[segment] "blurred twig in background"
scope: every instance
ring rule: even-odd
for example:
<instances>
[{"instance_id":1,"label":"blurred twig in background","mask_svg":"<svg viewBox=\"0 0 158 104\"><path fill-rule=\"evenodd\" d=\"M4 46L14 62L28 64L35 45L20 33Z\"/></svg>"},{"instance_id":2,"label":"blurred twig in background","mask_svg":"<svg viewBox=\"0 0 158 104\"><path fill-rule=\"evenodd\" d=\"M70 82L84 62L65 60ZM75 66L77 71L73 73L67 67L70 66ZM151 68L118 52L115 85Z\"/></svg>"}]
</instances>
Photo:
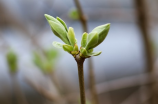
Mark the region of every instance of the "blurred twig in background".
<instances>
[{"instance_id":1,"label":"blurred twig in background","mask_svg":"<svg viewBox=\"0 0 158 104\"><path fill-rule=\"evenodd\" d=\"M40 54L39 52L34 52L33 57L34 55L33 60L35 65L42 71L45 76L51 79L53 85L55 85L55 89L57 90L58 94L57 94L58 96L55 95L51 96L47 94L43 91L41 93L45 95L50 99L50 97L53 101L54 100L59 103L60 102L61 104L66 101L63 100L63 98L62 91L56 79L55 74L55 67L54 67L56 63L57 60L56 60L58 56L58 51L54 49L49 49L47 50L43 50L43 53ZM32 84L34 83L31 83L28 81L30 84L34 86L34 88L38 89L40 88L36 88L39 86L35 87L37 86Z\"/></svg>"},{"instance_id":2,"label":"blurred twig in background","mask_svg":"<svg viewBox=\"0 0 158 104\"><path fill-rule=\"evenodd\" d=\"M151 98L151 104L156 104L158 103L157 99L158 101L157 89L155 85L156 81L155 83L155 74L153 72L153 54L152 52L150 40L148 28L149 28L148 25L149 27L148 23L148 19L146 9L147 9L146 7L145 0L135 0L135 3L137 11L137 18L139 27L142 34L143 41L145 50L146 62L147 71L149 74L151 81L152 81L150 85L149 83L150 93L152 97Z\"/></svg>"},{"instance_id":3,"label":"blurred twig in background","mask_svg":"<svg viewBox=\"0 0 158 104\"><path fill-rule=\"evenodd\" d=\"M13 90L12 88L13 94L13 100L14 104L28 104L24 94L21 89L17 79L18 67L18 61L17 56L13 51L9 51L7 54L6 59L7 57L7 61L9 68L10 74L12 82Z\"/></svg>"},{"instance_id":4,"label":"blurred twig in background","mask_svg":"<svg viewBox=\"0 0 158 104\"><path fill-rule=\"evenodd\" d=\"M97 93L95 86L95 83L94 70L92 62L92 59L90 58L88 59L89 73L89 86L91 91L91 95L92 99L91 97L92 104L99 104ZM76 6L79 14L79 19L82 25L83 31L84 32L88 32L87 23L86 17L85 16L82 10L82 8L78 0L74 0Z\"/></svg>"}]
</instances>

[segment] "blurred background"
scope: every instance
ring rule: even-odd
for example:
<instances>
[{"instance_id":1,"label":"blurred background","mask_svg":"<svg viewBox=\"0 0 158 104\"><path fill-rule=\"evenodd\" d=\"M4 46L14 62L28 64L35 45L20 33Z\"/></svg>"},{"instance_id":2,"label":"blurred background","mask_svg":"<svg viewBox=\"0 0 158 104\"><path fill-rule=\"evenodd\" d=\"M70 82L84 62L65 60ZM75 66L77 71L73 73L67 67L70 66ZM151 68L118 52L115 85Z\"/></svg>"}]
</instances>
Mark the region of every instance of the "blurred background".
<instances>
[{"instance_id":1,"label":"blurred background","mask_svg":"<svg viewBox=\"0 0 158 104\"><path fill-rule=\"evenodd\" d=\"M52 46L52 42L55 41L61 42L61 40L54 35L49 26L43 14L48 14L54 17L59 17L65 21L68 27L73 27L80 47L81 36L83 32L81 23L77 15L78 13L74 0L1 0L0 3L0 104L79 104L79 89L77 65L73 57L69 54ZM88 33L97 26L102 25L107 23L111 23L111 27L108 35L103 43L97 47L94 51L102 51L102 54L96 57L92 57L93 66L95 78L95 85L99 104L158 104L157 88L157 84L158 56L158 0L79 0L81 6L87 20ZM88 72L88 60L86 60L84 64L86 94L87 104L94 104L91 100Z\"/></svg>"}]
</instances>

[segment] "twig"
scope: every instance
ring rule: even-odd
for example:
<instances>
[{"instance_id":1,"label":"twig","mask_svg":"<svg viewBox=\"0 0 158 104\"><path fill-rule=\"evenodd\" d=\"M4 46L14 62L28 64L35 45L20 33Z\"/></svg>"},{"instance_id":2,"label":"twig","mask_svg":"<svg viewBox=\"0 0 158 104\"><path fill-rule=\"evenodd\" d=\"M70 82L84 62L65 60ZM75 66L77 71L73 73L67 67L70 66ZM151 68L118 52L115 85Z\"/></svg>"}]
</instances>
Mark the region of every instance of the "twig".
<instances>
[{"instance_id":1,"label":"twig","mask_svg":"<svg viewBox=\"0 0 158 104\"><path fill-rule=\"evenodd\" d=\"M150 41L150 39L148 31L148 21L146 12L145 1L143 0L135 0L136 7L138 12L138 17L139 27L142 33L142 36L144 44L146 58L147 72L149 73L150 77L150 78L152 81L152 82L149 86L151 95L152 95L151 101L152 103L150 104L156 104L158 103L157 98L158 100L157 92L155 86L155 80L153 72L153 59L152 50L150 44L151 46Z\"/></svg>"},{"instance_id":2,"label":"twig","mask_svg":"<svg viewBox=\"0 0 158 104\"><path fill-rule=\"evenodd\" d=\"M77 62L78 70L79 82L80 90L80 94L81 104L86 104L85 92L84 83L84 75L83 64L85 59L80 57L78 54L75 58L76 62Z\"/></svg>"},{"instance_id":3,"label":"twig","mask_svg":"<svg viewBox=\"0 0 158 104\"><path fill-rule=\"evenodd\" d=\"M92 101L93 99L92 103L95 104L99 104L98 100L97 93L95 86L95 80L94 73L93 68L94 70L92 63L92 59L90 58L88 59L89 73L89 84L91 91ZM88 32L87 23L87 22L86 18L82 10L82 8L78 0L74 0L75 2L75 4L78 10L80 22L81 22L83 30L83 32Z\"/></svg>"}]
</instances>

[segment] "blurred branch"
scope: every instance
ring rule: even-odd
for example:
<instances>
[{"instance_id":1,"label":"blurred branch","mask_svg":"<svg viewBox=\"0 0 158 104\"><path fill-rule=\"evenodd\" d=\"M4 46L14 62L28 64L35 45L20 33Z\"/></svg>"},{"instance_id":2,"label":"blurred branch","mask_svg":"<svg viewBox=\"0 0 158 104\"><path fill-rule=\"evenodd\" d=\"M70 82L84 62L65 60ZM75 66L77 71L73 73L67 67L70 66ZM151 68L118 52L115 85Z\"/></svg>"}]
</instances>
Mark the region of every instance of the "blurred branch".
<instances>
[{"instance_id":1,"label":"blurred branch","mask_svg":"<svg viewBox=\"0 0 158 104\"><path fill-rule=\"evenodd\" d=\"M39 85L27 77L25 77L25 81L35 89L36 89L37 93L38 92L44 97L52 102L52 101L56 103L57 104L65 104L65 100L63 100L63 98L57 93L58 94L53 93L51 87L53 87L49 84L47 84L47 87L48 88L44 88L44 85L46 87L46 85L43 83L40 84L42 85Z\"/></svg>"},{"instance_id":2,"label":"blurred branch","mask_svg":"<svg viewBox=\"0 0 158 104\"><path fill-rule=\"evenodd\" d=\"M82 10L82 8L79 1L78 0L74 0L76 6L79 14L79 18L81 22L82 26L84 32L88 32L87 25L87 21L85 16Z\"/></svg>"},{"instance_id":3,"label":"blurred branch","mask_svg":"<svg viewBox=\"0 0 158 104\"><path fill-rule=\"evenodd\" d=\"M101 94L111 91L118 90L131 87L141 86L146 85L151 83L151 81L149 79L150 76L147 74L139 74L141 75L136 75L128 77L118 79L106 82L101 83L96 85L95 87L96 87L98 92L97 93L97 94ZM87 91L86 89L86 93L88 93L89 95L90 90L89 88ZM70 96L73 95L77 95L77 92L76 94L74 93L72 94L70 94ZM158 74L157 77L155 78L158 78ZM68 94L67 98L69 96Z\"/></svg>"},{"instance_id":4,"label":"blurred branch","mask_svg":"<svg viewBox=\"0 0 158 104\"><path fill-rule=\"evenodd\" d=\"M13 87L12 91L13 89L13 97L14 97L13 101L16 101L16 104L28 104L25 96L21 89L17 79L17 73L11 73L11 76L10 74L12 81ZM15 94L15 95L14 96L14 94Z\"/></svg>"},{"instance_id":5,"label":"blurred branch","mask_svg":"<svg viewBox=\"0 0 158 104\"><path fill-rule=\"evenodd\" d=\"M98 89L98 94L100 94L110 91L112 91L126 88L138 86L149 84L150 82L148 74L139 74L141 75L136 75L128 77L118 79L106 82L101 83L96 85L97 91ZM109 86L111 87L108 87Z\"/></svg>"},{"instance_id":6,"label":"blurred branch","mask_svg":"<svg viewBox=\"0 0 158 104\"><path fill-rule=\"evenodd\" d=\"M91 99L93 104L99 104L98 97L97 96L97 92L95 87L95 83L94 70L93 71L94 67L93 69L92 59L90 58L88 59L89 73L89 85L91 92L91 96L92 98ZM88 32L87 24L87 20L82 10L82 8L80 4L79 0L74 0L76 6L79 14L79 19L82 25L83 31L84 32Z\"/></svg>"},{"instance_id":7,"label":"blurred branch","mask_svg":"<svg viewBox=\"0 0 158 104\"><path fill-rule=\"evenodd\" d=\"M143 89L139 88L138 90L134 92L124 100L121 104L135 104L136 103L137 104L138 103L137 100L136 100L139 95L139 91L142 90L142 92L140 92L144 94L143 95L139 103L140 104L146 104L146 103L150 98L151 97L147 91L148 89L147 88Z\"/></svg>"},{"instance_id":8,"label":"blurred branch","mask_svg":"<svg viewBox=\"0 0 158 104\"><path fill-rule=\"evenodd\" d=\"M150 76L150 80L152 80L152 82L149 86L151 95L152 95L151 101L152 103L150 104L156 104L158 103L157 99L158 101L157 88L155 86L155 80L154 76L155 76L153 72L153 57L151 45L150 40L148 28L148 19L146 9L145 1L143 0L135 0L135 3L137 11L137 15L138 15L137 17L139 25L139 27L142 33L143 43L144 41L145 54L146 58L147 72L148 72Z\"/></svg>"}]
</instances>

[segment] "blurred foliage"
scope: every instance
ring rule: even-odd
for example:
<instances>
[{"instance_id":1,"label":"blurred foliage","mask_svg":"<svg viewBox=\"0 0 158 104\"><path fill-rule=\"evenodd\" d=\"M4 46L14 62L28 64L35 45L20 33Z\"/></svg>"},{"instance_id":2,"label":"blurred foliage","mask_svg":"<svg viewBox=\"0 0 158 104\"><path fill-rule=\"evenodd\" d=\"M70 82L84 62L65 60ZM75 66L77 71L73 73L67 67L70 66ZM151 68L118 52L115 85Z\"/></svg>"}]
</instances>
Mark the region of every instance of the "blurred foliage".
<instances>
[{"instance_id":1,"label":"blurred foliage","mask_svg":"<svg viewBox=\"0 0 158 104\"><path fill-rule=\"evenodd\" d=\"M9 51L6 56L8 65L9 67L10 72L11 72L15 73L17 70L18 69L17 64L17 56L13 51Z\"/></svg>"},{"instance_id":2,"label":"blurred foliage","mask_svg":"<svg viewBox=\"0 0 158 104\"><path fill-rule=\"evenodd\" d=\"M78 9L71 9L69 12L69 18L73 19L74 20L78 20L79 18L79 14L77 10Z\"/></svg>"},{"instance_id":3,"label":"blurred foliage","mask_svg":"<svg viewBox=\"0 0 158 104\"><path fill-rule=\"evenodd\" d=\"M47 49L49 50L44 50L44 53L43 51L44 54L40 54L39 52L35 51L33 53L33 61L38 68L43 72L45 73L49 73L53 71L54 69L55 64L56 60L59 55L57 50L53 49Z\"/></svg>"}]
</instances>

